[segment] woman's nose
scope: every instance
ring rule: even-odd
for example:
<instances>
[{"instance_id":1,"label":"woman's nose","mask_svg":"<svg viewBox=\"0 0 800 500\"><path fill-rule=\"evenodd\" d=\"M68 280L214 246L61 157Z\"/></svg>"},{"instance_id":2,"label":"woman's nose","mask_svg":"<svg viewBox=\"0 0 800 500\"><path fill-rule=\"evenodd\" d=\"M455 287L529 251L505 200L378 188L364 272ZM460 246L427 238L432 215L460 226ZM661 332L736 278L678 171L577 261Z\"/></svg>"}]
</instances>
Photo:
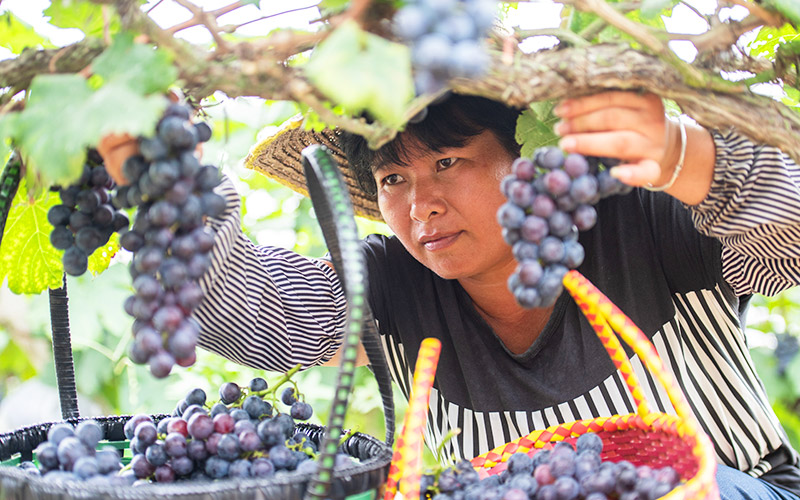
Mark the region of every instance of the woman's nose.
<instances>
[{"instance_id":1,"label":"woman's nose","mask_svg":"<svg viewBox=\"0 0 800 500\"><path fill-rule=\"evenodd\" d=\"M434 216L443 214L446 210L446 202L444 192L435 180L426 180L416 182L410 194L410 215L413 220L421 222L427 222Z\"/></svg>"}]
</instances>

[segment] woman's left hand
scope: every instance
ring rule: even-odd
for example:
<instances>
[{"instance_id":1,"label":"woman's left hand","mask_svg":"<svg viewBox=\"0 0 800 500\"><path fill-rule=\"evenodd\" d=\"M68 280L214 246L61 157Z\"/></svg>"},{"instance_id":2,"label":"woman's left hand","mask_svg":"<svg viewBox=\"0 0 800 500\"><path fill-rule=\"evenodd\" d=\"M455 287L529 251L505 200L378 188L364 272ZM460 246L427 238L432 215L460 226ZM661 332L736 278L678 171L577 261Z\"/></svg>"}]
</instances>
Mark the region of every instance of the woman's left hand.
<instances>
[{"instance_id":1,"label":"woman's left hand","mask_svg":"<svg viewBox=\"0 0 800 500\"><path fill-rule=\"evenodd\" d=\"M566 153L578 153L589 156L618 158L623 162L612 170L612 175L625 183L633 186L662 185L668 182L679 157L680 139L678 124L668 119L660 97L650 93L639 93L628 91L610 91L584 97L564 100L553 110L561 120L554 129L562 138L559 145Z\"/></svg>"}]
</instances>

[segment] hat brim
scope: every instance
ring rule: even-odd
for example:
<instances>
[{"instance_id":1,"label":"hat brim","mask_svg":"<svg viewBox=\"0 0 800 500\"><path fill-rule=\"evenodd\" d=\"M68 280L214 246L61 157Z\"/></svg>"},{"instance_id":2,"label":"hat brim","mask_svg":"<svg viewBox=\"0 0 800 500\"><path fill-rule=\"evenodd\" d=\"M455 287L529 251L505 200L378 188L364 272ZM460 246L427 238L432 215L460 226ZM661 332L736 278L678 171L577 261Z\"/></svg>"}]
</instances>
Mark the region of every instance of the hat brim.
<instances>
[{"instance_id":1,"label":"hat brim","mask_svg":"<svg viewBox=\"0 0 800 500\"><path fill-rule=\"evenodd\" d=\"M317 131L304 129L302 125L303 117L299 115L285 122L277 132L259 143L252 149L245 160L245 167L255 170L303 195L308 196L306 181L302 165L301 151L311 144L320 144L327 147L337 162L350 194L355 215L377 221L383 221L375 198L368 196L360 187L354 173L350 167L338 141L340 131L328 129Z\"/></svg>"}]
</instances>

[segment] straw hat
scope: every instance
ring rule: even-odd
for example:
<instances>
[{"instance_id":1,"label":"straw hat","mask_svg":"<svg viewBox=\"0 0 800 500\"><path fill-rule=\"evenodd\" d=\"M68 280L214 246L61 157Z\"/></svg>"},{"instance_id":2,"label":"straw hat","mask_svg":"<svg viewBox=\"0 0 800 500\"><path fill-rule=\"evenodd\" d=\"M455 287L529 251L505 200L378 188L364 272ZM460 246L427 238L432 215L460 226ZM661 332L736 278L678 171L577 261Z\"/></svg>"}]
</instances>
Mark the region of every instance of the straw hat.
<instances>
[{"instance_id":1,"label":"straw hat","mask_svg":"<svg viewBox=\"0 0 800 500\"><path fill-rule=\"evenodd\" d=\"M320 144L329 148L340 169L350 194L355 214L362 217L382 222L376 199L366 194L360 187L354 172L350 167L338 141L340 130L323 129L320 133L302 128L303 116L297 115L282 125L278 131L252 148L245 161L245 166L257 171L304 195L308 196L301 158L302 150L312 144Z\"/></svg>"}]
</instances>

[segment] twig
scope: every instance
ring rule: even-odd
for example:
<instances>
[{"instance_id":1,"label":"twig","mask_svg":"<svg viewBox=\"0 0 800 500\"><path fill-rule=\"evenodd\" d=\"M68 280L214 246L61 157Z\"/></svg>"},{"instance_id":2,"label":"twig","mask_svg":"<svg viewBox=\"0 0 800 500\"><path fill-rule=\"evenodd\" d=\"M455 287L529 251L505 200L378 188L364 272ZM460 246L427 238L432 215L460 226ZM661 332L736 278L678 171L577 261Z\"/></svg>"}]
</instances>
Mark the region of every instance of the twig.
<instances>
[{"instance_id":1,"label":"twig","mask_svg":"<svg viewBox=\"0 0 800 500\"><path fill-rule=\"evenodd\" d=\"M101 10L103 21L103 38L106 44L109 45L111 44L109 10L108 5L102 5Z\"/></svg>"},{"instance_id":2,"label":"twig","mask_svg":"<svg viewBox=\"0 0 800 500\"><path fill-rule=\"evenodd\" d=\"M186 29L203 24L203 19L206 14L212 16L216 19L243 6L241 2L237 1L214 10L205 12L194 4L185 5L178 0L174 0L189 10L193 14L192 18L184 22L169 28L167 31L173 34Z\"/></svg>"},{"instance_id":3,"label":"twig","mask_svg":"<svg viewBox=\"0 0 800 500\"><path fill-rule=\"evenodd\" d=\"M703 19L708 23L710 24L708 17L701 12L695 7L688 2L684 1L679 2L685 7L691 10L694 14Z\"/></svg>"},{"instance_id":4,"label":"twig","mask_svg":"<svg viewBox=\"0 0 800 500\"><path fill-rule=\"evenodd\" d=\"M730 85L706 74L681 59L659 38L652 33L647 27L628 18L617 11L603 0L569 0L579 9L592 12L602 18L610 24L623 31L638 41L645 47L661 58L668 62L678 70L690 85L724 91L730 91Z\"/></svg>"},{"instance_id":5,"label":"twig","mask_svg":"<svg viewBox=\"0 0 800 500\"><path fill-rule=\"evenodd\" d=\"M146 15L147 13L148 15L157 7L162 4L164 0L158 0L155 4L146 11Z\"/></svg>"},{"instance_id":6,"label":"twig","mask_svg":"<svg viewBox=\"0 0 800 500\"><path fill-rule=\"evenodd\" d=\"M56 65L58 61L67 51L68 46L57 51L54 56L50 60L48 64L48 69L50 73L56 73L57 69Z\"/></svg>"},{"instance_id":7,"label":"twig","mask_svg":"<svg viewBox=\"0 0 800 500\"><path fill-rule=\"evenodd\" d=\"M750 15L741 21L735 22L727 22L716 26L704 33L685 37L687 40L691 41L699 52L709 51L728 47L735 44L740 36L764 24L763 19L756 16Z\"/></svg>"},{"instance_id":8,"label":"twig","mask_svg":"<svg viewBox=\"0 0 800 500\"><path fill-rule=\"evenodd\" d=\"M578 34L567 29L553 28L549 29L545 28L545 29L521 30L515 29L515 35L522 39L537 36L553 36L576 47L582 47L590 45L590 42L583 38Z\"/></svg>"},{"instance_id":9,"label":"twig","mask_svg":"<svg viewBox=\"0 0 800 500\"><path fill-rule=\"evenodd\" d=\"M229 24L221 26L220 29L227 33L232 33L242 27L251 24L267 19L275 17L289 13L294 12L305 10L316 7L320 4L318 3L307 6L295 8L290 10L284 11L278 13L266 15L256 19L250 20L240 24L236 25Z\"/></svg>"},{"instance_id":10,"label":"twig","mask_svg":"<svg viewBox=\"0 0 800 500\"><path fill-rule=\"evenodd\" d=\"M120 16L123 26L127 29L131 29L142 33L159 46L169 51L174 55L176 60L185 65L194 64L202 65L201 59L195 55L188 44L174 37L168 32L160 27L139 8L138 2L131 0L115 0L116 9ZM99 0L91 0L96 2Z\"/></svg>"},{"instance_id":11,"label":"twig","mask_svg":"<svg viewBox=\"0 0 800 500\"><path fill-rule=\"evenodd\" d=\"M199 20L208 30L214 39L217 45L217 53L225 53L229 52L228 44L220 35L221 30L220 29L216 22L216 17L211 13L204 12L204 10L188 0L173 0L188 10L193 14L194 18ZM235 2L233 5L239 4L241 7L240 2Z\"/></svg>"}]
</instances>

